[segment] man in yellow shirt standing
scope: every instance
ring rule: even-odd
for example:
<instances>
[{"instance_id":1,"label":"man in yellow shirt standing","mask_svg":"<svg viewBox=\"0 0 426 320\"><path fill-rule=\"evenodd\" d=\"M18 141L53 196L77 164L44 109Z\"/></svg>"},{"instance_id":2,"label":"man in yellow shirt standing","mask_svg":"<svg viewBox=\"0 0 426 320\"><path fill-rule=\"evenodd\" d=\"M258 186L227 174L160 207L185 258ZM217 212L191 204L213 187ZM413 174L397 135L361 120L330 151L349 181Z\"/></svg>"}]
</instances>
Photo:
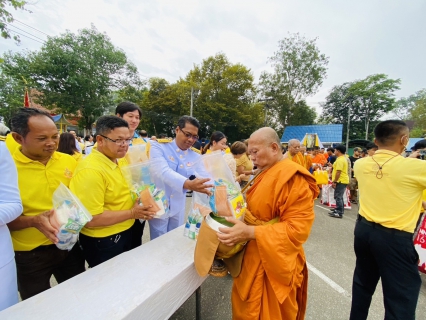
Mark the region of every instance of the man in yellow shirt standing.
<instances>
[{"instance_id":1,"label":"man in yellow shirt standing","mask_svg":"<svg viewBox=\"0 0 426 320\"><path fill-rule=\"evenodd\" d=\"M342 145L335 146L335 154L337 158L333 165L332 178L332 187L334 190L334 197L336 204L336 208L331 210L333 211L330 214L331 217L342 218L344 213L344 207L343 196L347 186L349 184L348 167L348 162L345 156L346 147Z\"/></svg>"},{"instance_id":2,"label":"man in yellow shirt standing","mask_svg":"<svg viewBox=\"0 0 426 320\"><path fill-rule=\"evenodd\" d=\"M58 231L50 224L50 219L54 212L52 208L52 195L61 182L68 187L77 163L70 155L57 152L59 134L54 122L50 115L38 109L28 108L23 108L12 117L12 136L20 146L11 150L18 174L18 184L24 212L16 219L8 224L13 244L17 269L18 287L22 299L26 299L50 288L50 279L53 274L59 283L63 282L85 270L83 257L79 246L75 245L71 251L57 249L55 243L59 242L56 236Z\"/></svg>"},{"instance_id":3,"label":"man in yellow shirt standing","mask_svg":"<svg viewBox=\"0 0 426 320\"><path fill-rule=\"evenodd\" d=\"M421 285L421 280L418 269L418 261L419 257L413 245L413 235L422 205L422 194L426 186L426 162L411 158L405 158L401 156L409 141L409 129L403 121L395 120L388 120L378 124L374 130L375 142L378 148L374 155L356 161L354 165L354 173L358 182L360 194L360 205L359 214L354 233L354 249L356 256L356 266L354 271L352 291L352 302L350 319L355 320L367 319L372 298L379 280L381 279L385 312L384 319L399 319L410 320L415 319L415 312Z\"/></svg>"},{"instance_id":4,"label":"man in yellow shirt standing","mask_svg":"<svg viewBox=\"0 0 426 320\"><path fill-rule=\"evenodd\" d=\"M96 123L96 133L97 147L84 159L80 162L70 183L70 189L76 195L94 218L81 231L79 240L82 247L84 256L90 267L94 267L124 252L132 249L132 227L136 219L150 220L155 212L151 212L149 207L140 206L138 201L132 201L129 187L117 160L125 156L132 137L129 131L129 124L124 120L115 116L101 116Z\"/></svg>"}]
</instances>

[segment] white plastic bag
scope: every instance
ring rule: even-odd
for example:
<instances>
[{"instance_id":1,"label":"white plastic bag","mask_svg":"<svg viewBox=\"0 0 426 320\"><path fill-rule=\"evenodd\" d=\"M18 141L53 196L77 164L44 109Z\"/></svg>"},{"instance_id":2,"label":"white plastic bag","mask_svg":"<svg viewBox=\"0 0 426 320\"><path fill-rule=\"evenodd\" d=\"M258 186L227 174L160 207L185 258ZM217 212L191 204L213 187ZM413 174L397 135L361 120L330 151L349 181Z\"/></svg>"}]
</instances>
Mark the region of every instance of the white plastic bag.
<instances>
[{"instance_id":1,"label":"white plastic bag","mask_svg":"<svg viewBox=\"0 0 426 320\"><path fill-rule=\"evenodd\" d=\"M148 161L148 158L146 152L146 144L139 144L130 146L127 152L125 157L127 160L129 164L134 164L143 162Z\"/></svg>"},{"instance_id":2,"label":"white plastic bag","mask_svg":"<svg viewBox=\"0 0 426 320\"><path fill-rule=\"evenodd\" d=\"M53 194L53 207L55 212L50 221L52 225L58 229L59 231L57 235L59 242L55 245L62 250L71 250L75 243L77 242L79 233L86 223L92 220L92 217L88 211L80 201L65 185L61 183Z\"/></svg>"},{"instance_id":3,"label":"white plastic bag","mask_svg":"<svg viewBox=\"0 0 426 320\"><path fill-rule=\"evenodd\" d=\"M129 165L122 168L123 174L128 182L132 198L135 202L139 197L141 205L152 205L154 209L157 209L156 214L152 217L163 219L168 217L169 211L169 201L166 195L165 188L164 178L156 167L154 161L145 161L143 162Z\"/></svg>"}]
</instances>

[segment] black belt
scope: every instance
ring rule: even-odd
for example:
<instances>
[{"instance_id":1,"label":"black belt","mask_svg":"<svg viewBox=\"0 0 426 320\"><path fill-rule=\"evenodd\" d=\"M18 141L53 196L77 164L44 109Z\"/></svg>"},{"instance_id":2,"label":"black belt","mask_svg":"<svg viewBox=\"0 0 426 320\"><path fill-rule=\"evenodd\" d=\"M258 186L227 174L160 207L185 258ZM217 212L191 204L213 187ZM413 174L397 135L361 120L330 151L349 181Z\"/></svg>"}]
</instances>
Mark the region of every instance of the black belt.
<instances>
[{"instance_id":1,"label":"black belt","mask_svg":"<svg viewBox=\"0 0 426 320\"><path fill-rule=\"evenodd\" d=\"M408 232L396 229L390 228L385 227L380 224L366 220L363 216L359 215L358 216L357 221L361 221L360 222L369 226L373 228L381 230L385 232L393 234L399 236L408 238L412 238L413 237L413 233Z\"/></svg>"}]
</instances>

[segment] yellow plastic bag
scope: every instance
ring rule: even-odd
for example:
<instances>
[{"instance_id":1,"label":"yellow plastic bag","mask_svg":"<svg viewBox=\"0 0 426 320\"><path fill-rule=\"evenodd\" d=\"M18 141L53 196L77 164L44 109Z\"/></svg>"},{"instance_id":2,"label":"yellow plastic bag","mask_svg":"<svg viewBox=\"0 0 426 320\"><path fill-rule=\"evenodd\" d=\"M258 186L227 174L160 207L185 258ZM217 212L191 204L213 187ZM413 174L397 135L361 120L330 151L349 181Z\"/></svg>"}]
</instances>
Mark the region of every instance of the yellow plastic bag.
<instances>
[{"instance_id":1,"label":"yellow plastic bag","mask_svg":"<svg viewBox=\"0 0 426 320\"><path fill-rule=\"evenodd\" d=\"M326 171L321 170L317 170L313 173L316 180L316 183L319 185L323 185L328 184L328 172Z\"/></svg>"}]
</instances>

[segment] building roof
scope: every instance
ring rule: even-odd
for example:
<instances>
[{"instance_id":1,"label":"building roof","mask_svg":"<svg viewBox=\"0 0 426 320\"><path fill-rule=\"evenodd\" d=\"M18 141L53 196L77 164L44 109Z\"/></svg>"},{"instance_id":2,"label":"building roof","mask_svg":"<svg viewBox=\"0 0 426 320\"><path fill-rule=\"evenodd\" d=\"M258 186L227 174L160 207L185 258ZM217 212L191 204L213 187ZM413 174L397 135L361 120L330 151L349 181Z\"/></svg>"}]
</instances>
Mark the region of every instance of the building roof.
<instances>
[{"instance_id":1,"label":"building roof","mask_svg":"<svg viewBox=\"0 0 426 320\"><path fill-rule=\"evenodd\" d=\"M65 117L63 114L59 114L57 115L53 115L52 117L55 123L59 123L68 125L72 125Z\"/></svg>"},{"instance_id":2,"label":"building roof","mask_svg":"<svg viewBox=\"0 0 426 320\"><path fill-rule=\"evenodd\" d=\"M280 142L287 143L292 139L297 139L302 141L306 134L318 134L319 140L323 143L338 143L342 142L343 124L331 124L327 125L317 125L295 126L289 126L285 128L283 135Z\"/></svg>"}]
</instances>

